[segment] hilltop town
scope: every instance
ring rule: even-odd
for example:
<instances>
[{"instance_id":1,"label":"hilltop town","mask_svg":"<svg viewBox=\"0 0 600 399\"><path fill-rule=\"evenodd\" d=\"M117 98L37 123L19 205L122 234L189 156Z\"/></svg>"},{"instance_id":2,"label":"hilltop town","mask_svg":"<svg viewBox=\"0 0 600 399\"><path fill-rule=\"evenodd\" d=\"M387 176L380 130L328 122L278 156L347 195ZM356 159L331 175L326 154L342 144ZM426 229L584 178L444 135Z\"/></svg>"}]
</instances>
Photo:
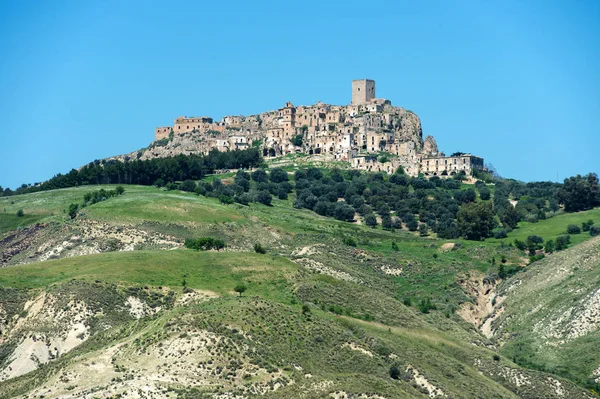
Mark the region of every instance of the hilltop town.
<instances>
[{"instance_id":1,"label":"hilltop town","mask_svg":"<svg viewBox=\"0 0 600 399\"><path fill-rule=\"evenodd\" d=\"M319 102L310 106L295 106L289 101L280 109L249 116L226 116L219 122L208 116L196 117L176 117L172 126L160 126L155 129L155 141L146 149L129 154L123 158L149 159L184 154L207 153L212 150L227 151L259 147L264 157L276 157L298 153L317 156L326 160L346 161L353 168L372 171L394 172L401 165L408 175L415 176L421 173L427 176L449 176L461 171L470 174L473 169L484 169L483 158L469 154L459 153L448 156L439 151L435 139L431 136L423 137L420 118L411 111L392 105L390 100L376 97L375 80L352 80L352 99L349 105L332 105Z\"/></svg>"}]
</instances>

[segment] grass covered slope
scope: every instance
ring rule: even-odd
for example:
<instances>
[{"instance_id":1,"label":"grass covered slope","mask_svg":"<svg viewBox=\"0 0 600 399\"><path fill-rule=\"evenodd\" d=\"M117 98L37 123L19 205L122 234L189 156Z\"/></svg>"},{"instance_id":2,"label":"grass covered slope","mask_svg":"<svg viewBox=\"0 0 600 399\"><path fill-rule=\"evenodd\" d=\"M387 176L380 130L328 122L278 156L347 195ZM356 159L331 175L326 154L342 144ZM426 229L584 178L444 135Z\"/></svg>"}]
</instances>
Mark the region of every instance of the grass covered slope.
<instances>
[{"instance_id":1,"label":"grass covered slope","mask_svg":"<svg viewBox=\"0 0 600 399\"><path fill-rule=\"evenodd\" d=\"M502 345L501 352L520 364L542 370L546 370L566 377L597 390L600 380L600 361L597 350L600 339L600 257L600 237L596 237L568 250L550 255L541 261L536 262L523 273L518 274L505 283L499 294L507 297L502 304L503 310L492 324L495 340Z\"/></svg>"},{"instance_id":2,"label":"grass covered slope","mask_svg":"<svg viewBox=\"0 0 600 399\"><path fill-rule=\"evenodd\" d=\"M11 373L9 369L28 365L28 353L44 365L16 378L5 379L0 385L0 397L31 397L60 398L97 395L151 397L189 398L224 395L235 397L298 397L315 398L350 395L374 398L473 397L499 398L558 397L557 389L571 397L586 397L585 393L569 382L537 372L522 369L488 349L472 345L419 320L412 310L397 303L397 311L405 314L405 321L393 326L358 319L323 310L310 302L299 302L300 285L320 285L320 277L283 258L245 253L199 253L191 251L112 253L0 269L1 293L18 298L8 314L10 321L4 334L10 339L0 344L2 373ZM341 299L349 302L361 285L343 281L347 289L337 293ZM247 282L248 289L241 298L230 289L239 281ZM50 342L50 353L44 358L35 342ZM76 314L83 318L82 324L73 323ZM32 282L22 276L37 276ZM180 283L185 274L186 290Z\"/></svg>"},{"instance_id":3,"label":"grass covered slope","mask_svg":"<svg viewBox=\"0 0 600 399\"><path fill-rule=\"evenodd\" d=\"M34 217L29 227L0 233L3 265L12 266L0 269L1 318L11 321L0 330L11 338L0 345L0 368L14 363L14 352L22 353L16 364L33 372L1 382L3 398L25 391L29 396L64 397L76 392L84 396L101 386L113 395L149 387L154 396L202 397L194 388L210 396L234 391L239 397L324 397L363 393L369 397L424 397L444 394L450 397L561 397L585 397L586 393L565 380L515 365L512 359L529 366L505 347L507 357L497 355L493 343L457 315L458 308L468 308L474 301L464 282L476 279L494 280L502 258L507 268L522 270L526 261L522 252L495 241L443 240L405 230L386 230L338 220L293 207L294 193L287 200L273 199L272 207L257 203L225 205L215 198L151 187L125 186L125 194L85 207L73 221L67 214L68 204L81 201L86 192L116 186L92 186L21 195L0 200L7 206L6 221L19 209ZM225 252L199 252L183 249L185 238L214 237L226 242ZM511 235L546 226L562 216L515 228ZM94 380L85 382L92 364L104 365ZM249 288L240 299L232 289L241 282ZM595 210L576 214L584 220L593 219ZM58 316L63 317L58 330L49 322ZM258 242L268 254L256 254L253 248ZM38 371L30 355L41 356ZM393 365L398 369L398 380L390 377Z\"/></svg>"}]
</instances>

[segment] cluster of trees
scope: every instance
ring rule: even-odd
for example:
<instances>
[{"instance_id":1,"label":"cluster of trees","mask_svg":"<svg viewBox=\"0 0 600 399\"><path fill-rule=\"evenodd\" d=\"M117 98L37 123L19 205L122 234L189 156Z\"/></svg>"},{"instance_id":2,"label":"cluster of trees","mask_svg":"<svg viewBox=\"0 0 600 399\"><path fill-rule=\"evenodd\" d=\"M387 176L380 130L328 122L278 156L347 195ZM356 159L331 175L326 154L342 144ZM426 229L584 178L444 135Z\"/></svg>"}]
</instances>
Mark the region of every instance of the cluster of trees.
<instances>
[{"instance_id":1,"label":"cluster of trees","mask_svg":"<svg viewBox=\"0 0 600 399\"><path fill-rule=\"evenodd\" d=\"M185 244L186 248L197 250L209 250L213 249L218 250L225 248L225 243L223 240L211 237L200 237L196 239L186 239Z\"/></svg>"},{"instance_id":2,"label":"cluster of trees","mask_svg":"<svg viewBox=\"0 0 600 399\"><path fill-rule=\"evenodd\" d=\"M46 182L34 185L23 185L15 191L8 189L2 191L3 196L86 185L101 184L115 184L164 185L175 181L192 180L197 180L220 169L235 169L256 167L262 163L262 158L257 147L241 151L220 152L214 149L207 155L180 155L175 157L159 158L148 160L130 160L123 162L114 160L108 161L95 161L78 170L74 169L66 174L58 174Z\"/></svg>"},{"instance_id":3,"label":"cluster of trees","mask_svg":"<svg viewBox=\"0 0 600 399\"><path fill-rule=\"evenodd\" d=\"M289 193L293 192L293 186L289 181L288 175L286 171L280 168L273 168L268 174L265 169L259 168L251 173L241 170L236 173L233 184L226 185L219 179L214 179L212 183L202 181L197 184L195 181L187 180L178 185L174 183L167 185L167 189L180 189L184 191L193 192L199 195L218 198L223 203L229 204L235 202L246 205L252 202L257 202L265 205L270 206L272 202L273 196L283 200L287 200Z\"/></svg>"},{"instance_id":4,"label":"cluster of trees","mask_svg":"<svg viewBox=\"0 0 600 399\"><path fill-rule=\"evenodd\" d=\"M92 205L96 203L104 201L112 197L118 196L124 194L125 190L122 186L118 186L113 190L108 190L102 189L91 192L85 194L81 205L74 203L70 204L68 209L68 213L71 219L75 218L79 209L91 204Z\"/></svg>"},{"instance_id":5,"label":"cluster of trees","mask_svg":"<svg viewBox=\"0 0 600 399\"><path fill-rule=\"evenodd\" d=\"M460 175L455 179L442 179L438 177L427 179L419 177L410 178L401 170L389 176L382 173L362 173L356 170L342 171L333 169L327 173L320 169L312 168L296 171L294 178L296 186L296 194L295 207L310 209L320 214L346 221L352 221L356 212L362 216L365 224L374 227L380 224L387 229L399 229L406 228L411 231L418 231L422 237L433 231L443 238L456 238L462 235L471 239L478 239L487 237L495 226L494 213L490 204L477 203L477 192L471 188L465 190L461 189ZM487 186L481 184L476 187L480 197L490 199L491 193Z\"/></svg>"},{"instance_id":6,"label":"cluster of trees","mask_svg":"<svg viewBox=\"0 0 600 399\"><path fill-rule=\"evenodd\" d=\"M559 189L556 196L558 201L563 204L566 212L575 212L592 209L593 207L600 206L600 189L598 176L594 173L590 173L586 176L577 175L564 180L564 184Z\"/></svg>"}]
</instances>

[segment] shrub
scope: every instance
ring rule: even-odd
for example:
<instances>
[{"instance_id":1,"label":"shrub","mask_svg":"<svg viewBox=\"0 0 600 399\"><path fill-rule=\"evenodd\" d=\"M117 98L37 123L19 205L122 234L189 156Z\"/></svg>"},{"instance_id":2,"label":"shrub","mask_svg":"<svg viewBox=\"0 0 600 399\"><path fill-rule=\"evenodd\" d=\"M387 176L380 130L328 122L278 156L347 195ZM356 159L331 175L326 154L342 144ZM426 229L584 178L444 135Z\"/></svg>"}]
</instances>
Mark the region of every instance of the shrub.
<instances>
[{"instance_id":1,"label":"shrub","mask_svg":"<svg viewBox=\"0 0 600 399\"><path fill-rule=\"evenodd\" d=\"M515 239L514 242L515 247L520 250L523 251L525 250L526 246L525 242L521 241L517 239Z\"/></svg>"},{"instance_id":2,"label":"shrub","mask_svg":"<svg viewBox=\"0 0 600 399\"><path fill-rule=\"evenodd\" d=\"M219 201L224 204L233 204L234 202L234 198L227 194L223 194L219 195Z\"/></svg>"},{"instance_id":3,"label":"shrub","mask_svg":"<svg viewBox=\"0 0 600 399\"><path fill-rule=\"evenodd\" d=\"M344 244L349 246L356 247L357 245L356 241L353 238L349 237L344 237L343 242Z\"/></svg>"},{"instance_id":4,"label":"shrub","mask_svg":"<svg viewBox=\"0 0 600 399\"><path fill-rule=\"evenodd\" d=\"M421 300L418 306L419 310L423 313L426 314L430 312L430 310L435 310L436 306L433 304L429 298L427 298Z\"/></svg>"},{"instance_id":5,"label":"shrub","mask_svg":"<svg viewBox=\"0 0 600 399\"><path fill-rule=\"evenodd\" d=\"M418 230L421 237L424 237L428 235L428 226L425 224L420 224Z\"/></svg>"},{"instance_id":6,"label":"shrub","mask_svg":"<svg viewBox=\"0 0 600 399\"><path fill-rule=\"evenodd\" d=\"M254 251L257 253L261 254L265 254L267 252L265 248L259 243L255 243L254 246Z\"/></svg>"},{"instance_id":7,"label":"shrub","mask_svg":"<svg viewBox=\"0 0 600 399\"><path fill-rule=\"evenodd\" d=\"M116 194L119 195L123 195L125 191L125 189L121 186L117 186L115 189Z\"/></svg>"},{"instance_id":8,"label":"shrub","mask_svg":"<svg viewBox=\"0 0 600 399\"><path fill-rule=\"evenodd\" d=\"M71 219L73 219L76 217L79 206L78 204L74 203L73 203L69 205L69 208L68 213Z\"/></svg>"},{"instance_id":9,"label":"shrub","mask_svg":"<svg viewBox=\"0 0 600 399\"><path fill-rule=\"evenodd\" d=\"M559 251L567 248L568 244L570 244L570 236L568 235L560 235L556 237L555 247L557 251Z\"/></svg>"},{"instance_id":10,"label":"shrub","mask_svg":"<svg viewBox=\"0 0 600 399\"><path fill-rule=\"evenodd\" d=\"M497 228L492 230L492 234L494 238L499 239L506 238L507 236L507 230L503 228Z\"/></svg>"},{"instance_id":11,"label":"shrub","mask_svg":"<svg viewBox=\"0 0 600 399\"><path fill-rule=\"evenodd\" d=\"M589 220L586 222L582 222L582 231L587 232L585 231L589 231L592 226L593 226L594 222L593 220Z\"/></svg>"},{"instance_id":12,"label":"shrub","mask_svg":"<svg viewBox=\"0 0 600 399\"><path fill-rule=\"evenodd\" d=\"M544 250L546 253L550 253L554 252L555 248L555 245L553 240L547 240L544 246Z\"/></svg>"},{"instance_id":13,"label":"shrub","mask_svg":"<svg viewBox=\"0 0 600 399\"><path fill-rule=\"evenodd\" d=\"M590 232L590 236L592 236L592 237L600 235L600 226L591 226L589 232Z\"/></svg>"},{"instance_id":14,"label":"shrub","mask_svg":"<svg viewBox=\"0 0 600 399\"><path fill-rule=\"evenodd\" d=\"M395 364L391 366L389 372L391 378L396 380L400 379L401 371L400 373L400 368Z\"/></svg>"},{"instance_id":15,"label":"shrub","mask_svg":"<svg viewBox=\"0 0 600 399\"><path fill-rule=\"evenodd\" d=\"M493 355L493 360L496 361L500 361L500 356L496 354Z\"/></svg>"},{"instance_id":16,"label":"shrub","mask_svg":"<svg viewBox=\"0 0 600 399\"><path fill-rule=\"evenodd\" d=\"M210 237L202 237L195 239L185 239L185 246L190 249L199 250L207 250L214 249L219 250L225 247L225 244L223 240Z\"/></svg>"},{"instance_id":17,"label":"shrub","mask_svg":"<svg viewBox=\"0 0 600 399\"><path fill-rule=\"evenodd\" d=\"M19 209L16 213L17 218L18 217L23 217L24 215L24 213L23 209Z\"/></svg>"},{"instance_id":18,"label":"shrub","mask_svg":"<svg viewBox=\"0 0 600 399\"><path fill-rule=\"evenodd\" d=\"M181 184L180 188L182 191L189 192L193 192L195 191L197 186L196 184L197 183L192 180L186 180Z\"/></svg>"},{"instance_id":19,"label":"shrub","mask_svg":"<svg viewBox=\"0 0 600 399\"><path fill-rule=\"evenodd\" d=\"M581 230L579 226L573 224L569 224L567 228L567 233L570 234L580 234L581 232Z\"/></svg>"}]
</instances>

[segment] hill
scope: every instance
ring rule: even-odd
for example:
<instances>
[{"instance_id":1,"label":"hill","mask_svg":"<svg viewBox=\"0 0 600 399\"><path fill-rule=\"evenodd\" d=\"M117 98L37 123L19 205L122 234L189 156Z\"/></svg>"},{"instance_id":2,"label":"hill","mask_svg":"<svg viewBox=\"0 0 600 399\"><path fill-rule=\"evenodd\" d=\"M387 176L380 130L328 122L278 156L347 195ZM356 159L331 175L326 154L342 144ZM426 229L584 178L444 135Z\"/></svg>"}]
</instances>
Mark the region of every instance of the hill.
<instances>
[{"instance_id":1,"label":"hill","mask_svg":"<svg viewBox=\"0 0 600 399\"><path fill-rule=\"evenodd\" d=\"M497 268L489 260L505 258L511 267L521 267L522 252L494 241L444 240L403 230L389 230L345 222L293 207L294 195L285 200L273 199L271 207L258 203L226 204L216 198L149 186L124 186L125 193L84 207L73 220L68 215L68 204L80 202L87 192L114 190L116 186L86 186L0 198L2 229L0 233L4 264L12 266L0 270L2 338L0 349L1 396L90 397L94 395L133 397L346 397L352 395L366 397L593 397L567 379L528 368L505 347L500 350L471 323L469 309L478 299L468 281L480 282ZM224 251L199 252L183 248L186 238L215 237L227 243ZM248 288L240 298L232 289L241 282ZM265 247L267 254L255 253L255 243ZM235 175L222 175L225 184L232 184ZM28 219L12 217L21 208ZM552 218L535 224L551 223Z\"/></svg>"}]
</instances>

